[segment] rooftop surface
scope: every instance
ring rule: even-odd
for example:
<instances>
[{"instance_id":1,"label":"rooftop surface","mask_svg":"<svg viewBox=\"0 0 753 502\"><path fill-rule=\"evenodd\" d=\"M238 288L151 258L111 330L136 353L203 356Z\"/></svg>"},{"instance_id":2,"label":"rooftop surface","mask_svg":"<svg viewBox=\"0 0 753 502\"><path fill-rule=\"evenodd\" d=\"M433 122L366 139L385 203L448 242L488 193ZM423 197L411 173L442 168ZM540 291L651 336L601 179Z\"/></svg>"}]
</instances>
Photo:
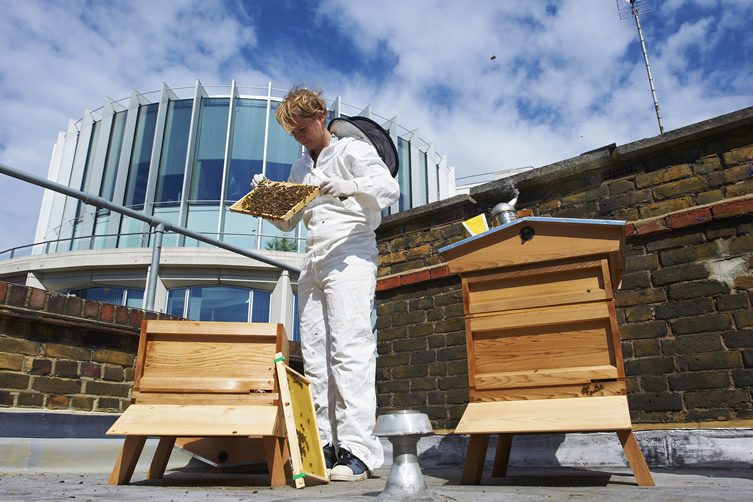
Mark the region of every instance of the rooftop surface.
<instances>
[{"instance_id":1,"label":"rooftop surface","mask_svg":"<svg viewBox=\"0 0 753 502\"><path fill-rule=\"evenodd\" d=\"M511 469L507 478L490 478L487 470L481 485L459 485L461 468L423 468L424 477L428 488L427 497L414 497L410 500L460 501L505 500L590 501L594 500L689 501L749 500L753 489L753 469L651 469L656 482L656 487L637 487L628 468L609 469L609 471L576 469ZM121 486L107 485L107 474L67 473L0 473L0 499L7 501L37 501L58 500L178 501L237 500L269 501L284 500L376 500L384 488L391 466L382 467L368 480L355 483L333 483L296 490L290 486L272 489L267 484L267 475L246 473L220 474L210 472L204 467L189 466L168 470L163 480L147 481L142 473L136 472L133 484Z\"/></svg>"}]
</instances>

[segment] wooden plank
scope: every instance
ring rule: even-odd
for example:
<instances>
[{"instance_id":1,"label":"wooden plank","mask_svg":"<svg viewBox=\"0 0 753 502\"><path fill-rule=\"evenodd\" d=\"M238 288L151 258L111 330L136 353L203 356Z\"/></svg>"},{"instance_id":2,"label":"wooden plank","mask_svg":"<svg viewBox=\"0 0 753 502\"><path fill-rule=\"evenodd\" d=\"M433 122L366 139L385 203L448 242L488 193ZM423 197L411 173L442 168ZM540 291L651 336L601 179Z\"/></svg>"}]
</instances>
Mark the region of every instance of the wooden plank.
<instances>
[{"instance_id":1,"label":"wooden plank","mask_svg":"<svg viewBox=\"0 0 753 502\"><path fill-rule=\"evenodd\" d=\"M479 484L484 468L486 452L488 447L489 434L475 434L470 436L461 482L463 484Z\"/></svg>"},{"instance_id":2,"label":"wooden plank","mask_svg":"<svg viewBox=\"0 0 753 502\"><path fill-rule=\"evenodd\" d=\"M536 326L549 326L588 320L609 319L609 312L606 302L594 302L590 303L536 308L507 311L491 314L478 315L471 318L471 328L474 334L490 331L498 331L502 329L512 329Z\"/></svg>"},{"instance_id":3,"label":"wooden plank","mask_svg":"<svg viewBox=\"0 0 753 502\"><path fill-rule=\"evenodd\" d=\"M233 393L247 395L252 390L273 390L273 382L271 378L212 378L183 376L179 375L173 376L158 376L144 375L141 380L141 392L182 393Z\"/></svg>"},{"instance_id":4,"label":"wooden plank","mask_svg":"<svg viewBox=\"0 0 753 502\"><path fill-rule=\"evenodd\" d=\"M310 202L319 195L319 186L268 180L263 181L229 208L231 211L249 215L262 217L266 219L287 221L304 208ZM268 204L272 201L278 202L289 202L285 207L283 214L277 214L263 204ZM294 202L291 197L298 198Z\"/></svg>"},{"instance_id":5,"label":"wooden plank","mask_svg":"<svg viewBox=\"0 0 753 502\"><path fill-rule=\"evenodd\" d=\"M490 232L481 237L462 245L446 251L444 254L451 272L457 274L509 267L525 264L533 264L585 256L598 256L610 253L620 253L624 245L624 227L620 226L590 225L586 224L581 225L555 222L535 222L527 221L500 231ZM518 235L523 226L532 227L535 232L534 238L524 242Z\"/></svg>"},{"instance_id":6,"label":"wooden plank","mask_svg":"<svg viewBox=\"0 0 753 502\"><path fill-rule=\"evenodd\" d=\"M629 430L631 426L627 396L607 396L578 399L548 399L492 402L475 402L468 405L455 431L456 434L525 433L570 432L587 432Z\"/></svg>"},{"instance_id":7,"label":"wooden plank","mask_svg":"<svg viewBox=\"0 0 753 502\"><path fill-rule=\"evenodd\" d=\"M238 393L234 394L210 392L196 392L186 393L164 392L134 391L132 394L132 399L139 404L177 404L181 405L194 404L241 405L274 405L278 398L278 393L272 392L266 392Z\"/></svg>"},{"instance_id":8,"label":"wooden plank","mask_svg":"<svg viewBox=\"0 0 753 502\"><path fill-rule=\"evenodd\" d=\"M274 435L277 430L277 407L262 405L236 406L222 405L179 405L157 404L131 404L107 432L106 435L143 435L166 436L261 436Z\"/></svg>"},{"instance_id":9,"label":"wooden plank","mask_svg":"<svg viewBox=\"0 0 753 502\"><path fill-rule=\"evenodd\" d=\"M166 335L210 335L241 336L245 337L252 336L257 336L259 342L271 342L278 336L278 323L221 322L197 321L149 320L148 325L148 333Z\"/></svg>"},{"instance_id":10,"label":"wooden plank","mask_svg":"<svg viewBox=\"0 0 753 502\"><path fill-rule=\"evenodd\" d=\"M108 480L108 484L113 485L119 485L128 484L132 476L148 436L130 436L125 438L124 443L120 451Z\"/></svg>"},{"instance_id":11,"label":"wooden plank","mask_svg":"<svg viewBox=\"0 0 753 502\"><path fill-rule=\"evenodd\" d=\"M477 375L488 373L539 370L545 371L550 368L560 368L610 365L614 366L611 354L611 340L608 329L609 325L604 319L599 321L581 322L558 326L550 326L482 333L473 337L476 371Z\"/></svg>"},{"instance_id":12,"label":"wooden plank","mask_svg":"<svg viewBox=\"0 0 753 502\"><path fill-rule=\"evenodd\" d=\"M510 278L503 278L493 281L476 282L469 284L470 313L475 314L496 311L599 301L607 299L600 269L596 268L566 270L558 273Z\"/></svg>"},{"instance_id":13,"label":"wooden plank","mask_svg":"<svg viewBox=\"0 0 753 502\"><path fill-rule=\"evenodd\" d=\"M617 431L617 435L623 447L626 458L637 482L638 486L655 486L654 480L632 431Z\"/></svg>"},{"instance_id":14,"label":"wooden plank","mask_svg":"<svg viewBox=\"0 0 753 502\"><path fill-rule=\"evenodd\" d=\"M281 352L276 357L276 370L280 392L280 397L285 423L293 473L293 478L296 488L301 488L306 484L306 480L312 479L324 483L329 483L322 446L320 442L315 412L309 382L306 378L284 364Z\"/></svg>"},{"instance_id":15,"label":"wooden plank","mask_svg":"<svg viewBox=\"0 0 753 502\"><path fill-rule=\"evenodd\" d=\"M495 389L476 391L472 400L481 402L541 399L584 398L596 396L627 395L626 386L624 380L617 380L613 381L603 381L572 385L545 386Z\"/></svg>"},{"instance_id":16,"label":"wooden plank","mask_svg":"<svg viewBox=\"0 0 753 502\"><path fill-rule=\"evenodd\" d=\"M513 436L512 434L497 434L497 442L492 472L492 477L502 477L506 476L510 455Z\"/></svg>"},{"instance_id":17,"label":"wooden plank","mask_svg":"<svg viewBox=\"0 0 753 502\"><path fill-rule=\"evenodd\" d=\"M465 273L462 277L468 280L471 284L479 282L506 280L523 277L535 277L535 276L556 274L565 271L599 268L601 263L601 259L593 259L589 257L575 257L556 261L533 265L526 265L502 268L497 271L491 270L485 270L476 272L472 271Z\"/></svg>"},{"instance_id":18,"label":"wooden plank","mask_svg":"<svg viewBox=\"0 0 753 502\"><path fill-rule=\"evenodd\" d=\"M163 476L165 471L177 437L171 436L165 436L160 438L158 445L155 452L147 475L147 479L161 479Z\"/></svg>"},{"instance_id":19,"label":"wooden plank","mask_svg":"<svg viewBox=\"0 0 753 502\"><path fill-rule=\"evenodd\" d=\"M609 365L602 366L587 366L579 368L559 368L535 369L527 371L515 372L476 373L475 386L476 390L554 385L573 384L586 384L599 379L616 379L618 374L616 367Z\"/></svg>"}]
</instances>

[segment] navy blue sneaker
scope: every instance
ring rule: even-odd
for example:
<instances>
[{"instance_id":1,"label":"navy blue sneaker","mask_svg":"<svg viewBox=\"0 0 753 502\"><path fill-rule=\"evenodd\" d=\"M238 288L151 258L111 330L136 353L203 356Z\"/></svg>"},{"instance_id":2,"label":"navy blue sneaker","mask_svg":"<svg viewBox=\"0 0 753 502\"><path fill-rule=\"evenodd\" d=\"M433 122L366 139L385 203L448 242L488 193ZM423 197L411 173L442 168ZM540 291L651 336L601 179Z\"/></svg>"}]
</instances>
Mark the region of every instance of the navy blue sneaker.
<instances>
[{"instance_id":1,"label":"navy blue sneaker","mask_svg":"<svg viewBox=\"0 0 753 502\"><path fill-rule=\"evenodd\" d=\"M346 449L340 448L339 453L339 457L331 471L330 480L335 481L361 481L367 479L368 475L368 468L361 460Z\"/></svg>"},{"instance_id":2,"label":"navy blue sneaker","mask_svg":"<svg viewBox=\"0 0 753 502\"><path fill-rule=\"evenodd\" d=\"M337 461L337 457L334 446L330 443L327 443L323 448L324 457L325 461L325 466L328 471L334 466Z\"/></svg>"}]
</instances>

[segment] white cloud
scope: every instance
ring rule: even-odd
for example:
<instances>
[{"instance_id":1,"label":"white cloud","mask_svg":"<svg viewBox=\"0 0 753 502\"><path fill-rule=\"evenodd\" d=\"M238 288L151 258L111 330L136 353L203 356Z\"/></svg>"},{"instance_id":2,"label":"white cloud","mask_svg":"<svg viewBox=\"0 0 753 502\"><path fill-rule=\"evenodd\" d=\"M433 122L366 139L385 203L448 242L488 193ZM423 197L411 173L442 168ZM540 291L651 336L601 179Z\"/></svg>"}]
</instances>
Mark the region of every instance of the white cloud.
<instances>
[{"instance_id":1,"label":"white cloud","mask_svg":"<svg viewBox=\"0 0 753 502\"><path fill-rule=\"evenodd\" d=\"M171 86L192 86L197 78L206 84L265 86L270 80L277 89L300 83L321 87L330 98L340 94L346 103L359 107L371 104L373 111L387 118L397 115L402 126L419 129L420 138L433 142L457 169L458 176L555 162L613 142L620 144L658 134L657 122L633 19L620 20L614 1L596 0L529 1L523 2L426 0L365 2L321 0L312 19L256 19L255 9L240 0L155 2L148 0L120 3L71 0L65 2L0 0L0 110L0 162L45 176L54 140L70 119L82 116L84 108L100 107L107 97L126 98L132 90L153 91L164 82ZM655 8L641 16L666 131L753 105L753 39L747 36L747 22L753 14L753 6L747 1L669 0L651 3ZM32 241L41 191L6 177L0 177L0 221L7 231L0 233L0 249ZM332 66L329 57L331 39L355 49L360 64ZM262 39L261 29L272 21L280 32ZM317 35L320 45L298 39L303 30Z\"/></svg>"}]
</instances>

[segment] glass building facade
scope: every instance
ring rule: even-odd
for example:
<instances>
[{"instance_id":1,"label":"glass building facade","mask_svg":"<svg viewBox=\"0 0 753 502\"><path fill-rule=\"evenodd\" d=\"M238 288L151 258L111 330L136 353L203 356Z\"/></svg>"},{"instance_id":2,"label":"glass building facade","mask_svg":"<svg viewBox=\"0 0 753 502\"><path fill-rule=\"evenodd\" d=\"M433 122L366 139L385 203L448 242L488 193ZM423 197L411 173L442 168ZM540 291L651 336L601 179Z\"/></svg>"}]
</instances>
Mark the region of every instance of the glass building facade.
<instances>
[{"instance_id":1,"label":"glass building facade","mask_svg":"<svg viewBox=\"0 0 753 502\"><path fill-rule=\"evenodd\" d=\"M302 224L286 234L263 220L228 211L230 206L249 191L251 178L259 172L274 180L287 180L291 164L303 153L301 147L275 120L274 113L286 91L267 87L204 86L198 81L193 87L171 88L164 84L162 90L145 93L133 92L131 96L119 101L107 101L103 107L86 113L58 136L49 172L50 179L243 248L276 253L303 253L305 244L305 229ZM144 223L108 210L99 210L72 198L49 191L44 195L32 255L49 255L82 252L110 253L141 248L147 251L151 244L150 228ZM359 109L325 97L331 117L365 115L381 124L390 133L398 149L400 168L397 178L401 187L401 199L384 213L391 214L455 195L454 175L445 158L435 152L433 145L398 125L397 118L386 119L372 113L369 107ZM195 319L269 321L275 309L269 286L220 280L214 285L191 284L189 279L166 285L156 309ZM65 290L86 297L106 294L93 288L109 288L108 299L115 301L119 295L136 303L134 290L114 280L112 284L75 285ZM163 248L209 248L207 244L171 233L164 236ZM295 283L290 294L295 295Z\"/></svg>"}]
</instances>

